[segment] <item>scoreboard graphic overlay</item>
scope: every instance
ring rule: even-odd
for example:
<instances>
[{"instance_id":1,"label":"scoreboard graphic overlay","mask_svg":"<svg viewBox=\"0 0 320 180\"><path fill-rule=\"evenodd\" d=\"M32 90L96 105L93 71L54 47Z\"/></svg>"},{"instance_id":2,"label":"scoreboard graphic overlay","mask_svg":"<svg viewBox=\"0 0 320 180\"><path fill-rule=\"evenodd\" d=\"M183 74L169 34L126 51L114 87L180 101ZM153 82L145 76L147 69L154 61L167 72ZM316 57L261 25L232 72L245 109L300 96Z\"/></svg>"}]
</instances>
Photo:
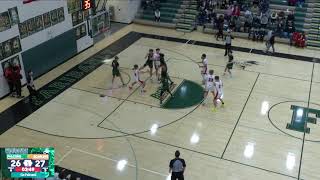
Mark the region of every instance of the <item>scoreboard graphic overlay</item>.
<instances>
[{"instance_id":1,"label":"scoreboard graphic overlay","mask_svg":"<svg viewBox=\"0 0 320 180\"><path fill-rule=\"evenodd\" d=\"M10 178L42 178L53 177L55 172L54 169L54 148L0 148L1 160L1 172L3 177Z\"/></svg>"}]
</instances>

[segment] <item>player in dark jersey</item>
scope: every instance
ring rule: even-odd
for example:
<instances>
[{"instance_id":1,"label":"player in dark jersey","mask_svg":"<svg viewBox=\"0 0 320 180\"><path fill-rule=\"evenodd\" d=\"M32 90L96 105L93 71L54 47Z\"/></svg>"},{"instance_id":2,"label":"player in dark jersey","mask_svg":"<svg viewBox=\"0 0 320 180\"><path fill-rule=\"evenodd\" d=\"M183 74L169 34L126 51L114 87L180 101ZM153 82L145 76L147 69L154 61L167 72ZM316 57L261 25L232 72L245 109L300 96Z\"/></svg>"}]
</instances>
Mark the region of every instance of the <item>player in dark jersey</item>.
<instances>
[{"instance_id":1,"label":"player in dark jersey","mask_svg":"<svg viewBox=\"0 0 320 180\"><path fill-rule=\"evenodd\" d=\"M145 63L140 69L141 70L145 68L147 66L149 67L150 73L150 80L152 81L153 65L153 57L154 53L153 49L149 49L149 51L146 55L145 58L147 59Z\"/></svg>"},{"instance_id":2,"label":"player in dark jersey","mask_svg":"<svg viewBox=\"0 0 320 180\"><path fill-rule=\"evenodd\" d=\"M114 59L115 60L113 60L111 65L112 67L112 76L113 74L112 81L112 87L114 82L115 77L119 77L122 83L122 86L125 86L125 84L121 75L119 68L119 64L118 61L119 59L116 55Z\"/></svg>"},{"instance_id":3,"label":"player in dark jersey","mask_svg":"<svg viewBox=\"0 0 320 180\"><path fill-rule=\"evenodd\" d=\"M162 73L161 76L161 84L162 84L160 88L161 92L160 90L160 103L161 105L164 98L163 96L165 92L168 92L171 96L172 98L173 96L170 90L169 79L166 73Z\"/></svg>"},{"instance_id":4,"label":"player in dark jersey","mask_svg":"<svg viewBox=\"0 0 320 180\"><path fill-rule=\"evenodd\" d=\"M227 62L224 72L223 76L224 75L225 75L227 71L229 71L227 72L231 75L229 76L232 77L232 75L231 69L233 68L234 60L232 59L234 59L232 54L229 54L229 59L228 64Z\"/></svg>"},{"instance_id":5,"label":"player in dark jersey","mask_svg":"<svg viewBox=\"0 0 320 180\"><path fill-rule=\"evenodd\" d=\"M164 58L164 54L160 53L160 66L161 70L160 74L162 77L162 74L166 74L167 77L170 83L170 85L174 84L174 83L171 79L168 73L168 68Z\"/></svg>"}]
</instances>

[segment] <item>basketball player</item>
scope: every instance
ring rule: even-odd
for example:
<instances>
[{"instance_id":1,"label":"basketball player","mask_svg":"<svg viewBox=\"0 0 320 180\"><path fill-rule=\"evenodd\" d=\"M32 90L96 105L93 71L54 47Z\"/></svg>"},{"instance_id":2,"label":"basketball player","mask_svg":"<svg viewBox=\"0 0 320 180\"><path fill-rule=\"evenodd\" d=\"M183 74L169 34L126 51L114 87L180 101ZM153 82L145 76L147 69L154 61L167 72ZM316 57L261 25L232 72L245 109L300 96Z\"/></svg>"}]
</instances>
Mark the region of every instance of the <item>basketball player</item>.
<instances>
[{"instance_id":1,"label":"basketball player","mask_svg":"<svg viewBox=\"0 0 320 180\"><path fill-rule=\"evenodd\" d=\"M149 74L150 72L150 80L152 81L153 65L153 56L154 52L153 49L149 49L149 52L146 54L145 59L147 59L144 65L142 65L144 66L140 68L140 70L144 69L147 65L148 66L150 71Z\"/></svg>"},{"instance_id":2,"label":"basketball player","mask_svg":"<svg viewBox=\"0 0 320 180\"><path fill-rule=\"evenodd\" d=\"M135 64L133 69L134 71L134 83L133 81L129 87L129 90L132 90L133 86L138 83L141 87L140 93L147 92L144 90L145 84L145 82L140 79L140 72L139 68L137 64Z\"/></svg>"},{"instance_id":3,"label":"basketball player","mask_svg":"<svg viewBox=\"0 0 320 180\"><path fill-rule=\"evenodd\" d=\"M168 92L171 96L172 98L173 96L170 90L169 79L166 73L162 73L161 76L161 83L162 85L160 89L161 90L160 93L160 103L161 105L164 98L163 96L165 92Z\"/></svg>"},{"instance_id":4,"label":"basketball player","mask_svg":"<svg viewBox=\"0 0 320 180\"><path fill-rule=\"evenodd\" d=\"M222 104L222 108L224 105L224 101L222 100L223 90L223 84L219 77L220 76L215 76L215 80L214 84L215 88L214 106L213 111L216 111L217 106L218 102L216 101L220 100Z\"/></svg>"},{"instance_id":5,"label":"basketball player","mask_svg":"<svg viewBox=\"0 0 320 180\"><path fill-rule=\"evenodd\" d=\"M215 81L214 70L209 70L209 74L205 75L205 86L204 97L203 104L201 105L205 105L206 104L206 100L209 92L211 92L213 96L214 97L215 97L215 93L214 82Z\"/></svg>"},{"instance_id":6,"label":"basketball player","mask_svg":"<svg viewBox=\"0 0 320 180\"><path fill-rule=\"evenodd\" d=\"M155 53L153 55L153 59L155 70L156 76L159 83L160 83L160 77L159 73L160 63L160 50L161 49L157 48Z\"/></svg>"},{"instance_id":7,"label":"basketball player","mask_svg":"<svg viewBox=\"0 0 320 180\"><path fill-rule=\"evenodd\" d=\"M115 60L113 60L111 65L112 67L112 76L113 74L112 81L112 88L113 86L113 85L115 77L119 77L122 83L122 86L125 86L125 84L122 77L120 72L119 70L119 66L118 59L119 59L116 55L114 59Z\"/></svg>"},{"instance_id":8,"label":"basketball player","mask_svg":"<svg viewBox=\"0 0 320 180\"><path fill-rule=\"evenodd\" d=\"M167 77L170 82L170 85L173 85L174 83L171 79L168 73L168 68L166 63L164 59L164 54L162 53L160 53L160 65L161 71L160 75L161 77L163 73L166 74Z\"/></svg>"},{"instance_id":9,"label":"basketball player","mask_svg":"<svg viewBox=\"0 0 320 180\"><path fill-rule=\"evenodd\" d=\"M207 73L207 69L208 61L206 57L206 54L202 54L201 59L203 61L199 62L198 61L199 66L201 69L201 73L203 80L202 79L202 84L205 84L205 77Z\"/></svg>"},{"instance_id":10,"label":"basketball player","mask_svg":"<svg viewBox=\"0 0 320 180\"><path fill-rule=\"evenodd\" d=\"M230 77L232 77L232 74L231 70L233 67L234 62L233 59L234 59L232 54L229 54L229 58L228 63L227 62L224 72L223 76L224 75L225 75L228 70L228 74L229 72Z\"/></svg>"}]
</instances>

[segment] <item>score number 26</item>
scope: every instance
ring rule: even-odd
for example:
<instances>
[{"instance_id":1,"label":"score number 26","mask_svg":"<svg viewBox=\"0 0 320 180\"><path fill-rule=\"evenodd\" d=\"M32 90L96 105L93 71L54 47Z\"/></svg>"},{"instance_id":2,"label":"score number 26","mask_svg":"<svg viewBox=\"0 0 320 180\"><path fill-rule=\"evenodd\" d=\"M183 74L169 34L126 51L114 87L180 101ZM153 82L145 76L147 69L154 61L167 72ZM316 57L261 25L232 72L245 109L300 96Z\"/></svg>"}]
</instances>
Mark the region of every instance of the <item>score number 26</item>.
<instances>
[{"instance_id":1,"label":"score number 26","mask_svg":"<svg viewBox=\"0 0 320 180\"><path fill-rule=\"evenodd\" d=\"M11 167L20 167L21 165L21 164L20 160L12 160L10 161L11 163ZM35 162L35 164L36 162L35 167L43 167L45 163L45 160L36 160ZM31 162L30 166L32 166L32 161L30 160L23 160L25 161L29 161ZM26 164L28 164L27 162Z\"/></svg>"}]
</instances>

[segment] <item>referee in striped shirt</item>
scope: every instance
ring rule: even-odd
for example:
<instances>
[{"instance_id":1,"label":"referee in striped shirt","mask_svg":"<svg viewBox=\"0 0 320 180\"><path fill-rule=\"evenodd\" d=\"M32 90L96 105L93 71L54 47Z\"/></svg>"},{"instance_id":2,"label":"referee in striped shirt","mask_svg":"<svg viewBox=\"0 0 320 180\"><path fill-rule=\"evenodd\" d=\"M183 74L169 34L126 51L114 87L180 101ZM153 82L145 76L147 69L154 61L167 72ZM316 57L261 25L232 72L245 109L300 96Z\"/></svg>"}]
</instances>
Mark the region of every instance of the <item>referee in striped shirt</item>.
<instances>
[{"instance_id":1,"label":"referee in striped shirt","mask_svg":"<svg viewBox=\"0 0 320 180\"><path fill-rule=\"evenodd\" d=\"M186 167L186 163L185 163L184 159L179 158L180 156L180 152L177 150L175 153L175 158L170 161L169 168L169 173L171 173L171 180L184 180L184 172Z\"/></svg>"}]
</instances>

